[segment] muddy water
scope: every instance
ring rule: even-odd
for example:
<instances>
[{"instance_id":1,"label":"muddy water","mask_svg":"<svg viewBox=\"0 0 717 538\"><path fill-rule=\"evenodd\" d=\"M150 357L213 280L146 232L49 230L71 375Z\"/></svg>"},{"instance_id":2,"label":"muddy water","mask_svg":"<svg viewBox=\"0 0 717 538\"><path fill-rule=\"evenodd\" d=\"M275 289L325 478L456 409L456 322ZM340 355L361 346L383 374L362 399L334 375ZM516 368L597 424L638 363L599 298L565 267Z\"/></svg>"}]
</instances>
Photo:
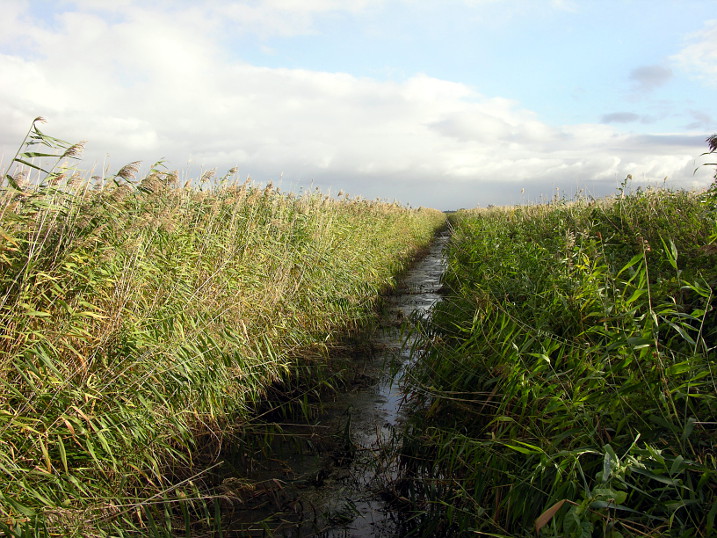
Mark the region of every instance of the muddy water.
<instances>
[{"instance_id":1,"label":"muddy water","mask_svg":"<svg viewBox=\"0 0 717 538\"><path fill-rule=\"evenodd\" d=\"M436 238L427 254L405 274L395 292L385 298L380 327L372 341L373 352L352 362L358 382L347 392L336 395L335 401L323 404L321 414L310 424L283 425L265 465L253 471L251 478L259 484L246 499L239 511L223 518L230 536L233 528L237 535L258 536L386 537L399 535L400 509L390 502L395 463L391 457L390 445L397 442L393 433L402 418L401 405L404 396L397 381L403 368L409 367L408 358L412 342L405 328L406 324L429 313L433 305L440 300L440 281L444 268L443 250L448 240L447 233Z\"/></svg>"}]
</instances>

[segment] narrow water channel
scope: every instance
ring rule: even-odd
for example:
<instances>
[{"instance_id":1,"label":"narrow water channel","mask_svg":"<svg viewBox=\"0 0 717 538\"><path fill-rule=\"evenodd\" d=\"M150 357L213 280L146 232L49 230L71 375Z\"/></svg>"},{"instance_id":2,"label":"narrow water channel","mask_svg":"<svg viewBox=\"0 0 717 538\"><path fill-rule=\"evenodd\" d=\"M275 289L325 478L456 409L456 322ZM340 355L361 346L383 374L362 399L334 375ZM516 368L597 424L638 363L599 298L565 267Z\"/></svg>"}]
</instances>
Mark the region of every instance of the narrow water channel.
<instances>
[{"instance_id":1,"label":"narrow water channel","mask_svg":"<svg viewBox=\"0 0 717 538\"><path fill-rule=\"evenodd\" d=\"M346 392L336 395L335 401L323 404L321 413L312 424L283 425L281 432L282 441L271 451L270 463L254 471L252 479L259 484L240 512L223 518L228 524L225 535L260 536L385 537L398 536L400 515L386 494L394 474L395 463L390 457L390 444L397 442L393 432L401 420L401 403L404 396L397 381L402 368L406 368L412 343L405 328L406 324L427 315L440 297L439 291L444 267L443 252L449 236L445 232L437 237L425 256L408 270L393 293L385 297L379 329L371 342L372 353L355 361L357 384Z\"/></svg>"}]
</instances>

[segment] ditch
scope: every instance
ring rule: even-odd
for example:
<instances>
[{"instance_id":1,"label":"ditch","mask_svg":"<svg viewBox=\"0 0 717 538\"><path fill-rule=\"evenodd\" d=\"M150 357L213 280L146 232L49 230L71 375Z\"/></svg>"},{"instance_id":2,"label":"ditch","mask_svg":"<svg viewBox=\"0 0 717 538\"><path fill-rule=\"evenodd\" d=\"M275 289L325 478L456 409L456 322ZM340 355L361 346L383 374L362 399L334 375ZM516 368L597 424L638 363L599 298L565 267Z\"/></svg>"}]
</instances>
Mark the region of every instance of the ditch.
<instances>
[{"instance_id":1,"label":"ditch","mask_svg":"<svg viewBox=\"0 0 717 538\"><path fill-rule=\"evenodd\" d=\"M227 463L238 470L253 461L247 481L229 476L223 479L220 491L243 500L221 508L221 529L224 536L303 536L342 537L399 536L406 517L395 489L397 438L394 433L402 418L403 395L399 381L402 369L409 366L413 340L406 328L427 315L440 297L441 278L445 264L443 252L448 240L448 231L437 236L426 254L405 273L394 291L384 297L380 321L368 347L371 351L353 358L354 382L345 391L335 395L333 401L321 402L321 412L309 423L282 424L270 433L270 451L264 451L261 458L243 458L239 455Z\"/></svg>"}]
</instances>

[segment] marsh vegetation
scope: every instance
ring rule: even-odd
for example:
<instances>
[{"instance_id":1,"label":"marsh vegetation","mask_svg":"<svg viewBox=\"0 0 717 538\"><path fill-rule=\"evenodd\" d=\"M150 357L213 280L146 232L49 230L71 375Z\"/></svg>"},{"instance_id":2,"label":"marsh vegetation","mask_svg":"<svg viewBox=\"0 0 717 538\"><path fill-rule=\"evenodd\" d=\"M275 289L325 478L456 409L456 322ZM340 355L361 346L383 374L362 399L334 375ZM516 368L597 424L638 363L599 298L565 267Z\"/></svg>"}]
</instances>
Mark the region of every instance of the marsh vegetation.
<instances>
[{"instance_id":1,"label":"marsh vegetation","mask_svg":"<svg viewBox=\"0 0 717 538\"><path fill-rule=\"evenodd\" d=\"M82 148L41 132L37 118L5 173L0 191L0 533L11 536L213 536L232 528L270 533L292 527L274 513L262 521L226 517L285 492L267 462L298 439L306 447L306 425L314 427L323 405L362 377L356 350L367 351L382 296L447 220L441 212L312 191L297 195L236 179L236 170L186 181L158 164L139 179L137 162L91 179L75 171L72 164ZM400 315L405 347L391 350L411 362L402 372L405 420L392 422L373 461L383 474L383 498L400 516L390 531L398 535L591 536L712 536L717 514L717 400L715 287L717 279L717 182L705 192L630 189L626 182L612 198L567 200L522 207L463 210L451 215L441 300L428 316ZM370 481L367 471L351 467L357 444L348 426L333 449L348 451L346 467ZM334 509L320 522L344 528L351 518ZM323 466L311 480L321 488ZM326 442L312 435L309 445Z\"/></svg>"},{"instance_id":2,"label":"marsh vegetation","mask_svg":"<svg viewBox=\"0 0 717 538\"><path fill-rule=\"evenodd\" d=\"M4 176L0 206L0 531L10 535L169 535L217 530L221 524L221 503L233 501L211 489L208 478L228 450L259 442L251 429L259 409L266 414L267 394L280 392L297 402L339 385L346 362L332 363L332 351L372 322L379 293L395 285L395 277L445 220L440 212L348 197L332 198L315 191L294 195L236 180L232 171L220 178L209 173L187 184L157 164L144 178L136 179L136 162L104 177L83 178L71 165L81 148L42 133L37 119Z\"/></svg>"},{"instance_id":3,"label":"marsh vegetation","mask_svg":"<svg viewBox=\"0 0 717 538\"><path fill-rule=\"evenodd\" d=\"M448 266L444 280L449 294L436 308L431 323L421 327L424 345L406 379L414 414L404 433L402 491L414 510L417 533L425 536L475 533L493 536L666 536L713 536L717 511L717 373L716 366L717 316L714 293L717 282L717 186L704 193L655 190L628 192L625 185L612 199L565 201L533 206L462 211L452 216L453 235L448 250Z\"/></svg>"}]
</instances>

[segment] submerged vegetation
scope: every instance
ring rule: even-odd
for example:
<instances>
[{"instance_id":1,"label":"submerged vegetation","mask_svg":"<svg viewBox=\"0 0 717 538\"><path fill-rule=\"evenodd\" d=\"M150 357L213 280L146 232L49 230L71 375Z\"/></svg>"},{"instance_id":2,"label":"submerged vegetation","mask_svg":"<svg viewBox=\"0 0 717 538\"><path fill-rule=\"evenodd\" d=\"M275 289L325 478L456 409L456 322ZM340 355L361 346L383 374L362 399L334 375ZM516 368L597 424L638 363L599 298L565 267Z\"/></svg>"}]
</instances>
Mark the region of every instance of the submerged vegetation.
<instances>
[{"instance_id":1,"label":"submerged vegetation","mask_svg":"<svg viewBox=\"0 0 717 538\"><path fill-rule=\"evenodd\" d=\"M627 193L624 185L613 199L569 202L558 200L546 205L461 211L451 217L454 230L448 253L447 298L438 306L416 349L417 362L405 378L416 414L407 425L403 445L402 498L413 502L418 533L428 536L472 532L493 536L663 536L714 536L717 511L717 315L714 292L717 282L717 183L705 193L652 190Z\"/></svg>"},{"instance_id":2,"label":"submerged vegetation","mask_svg":"<svg viewBox=\"0 0 717 538\"><path fill-rule=\"evenodd\" d=\"M241 442L269 388L296 383L302 372L331 366L330 349L371 321L379 292L388 288L419 247L428 243L445 218L440 212L345 197L334 199L316 192L294 195L235 181L232 171L220 179L206 173L196 185L180 185L176 174L157 167L138 182L136 162L108 177L84 179L66 163L82 149L40 132L37 119L5 175L0 200L0 531L13 535L146 535L190 531L195 520L218 521L202 480L205 472L220 461L226 447ZM40 163L57 160L53 169ZM21 168L33 173L23 178Z\"/></svg>"}]
</instances>

